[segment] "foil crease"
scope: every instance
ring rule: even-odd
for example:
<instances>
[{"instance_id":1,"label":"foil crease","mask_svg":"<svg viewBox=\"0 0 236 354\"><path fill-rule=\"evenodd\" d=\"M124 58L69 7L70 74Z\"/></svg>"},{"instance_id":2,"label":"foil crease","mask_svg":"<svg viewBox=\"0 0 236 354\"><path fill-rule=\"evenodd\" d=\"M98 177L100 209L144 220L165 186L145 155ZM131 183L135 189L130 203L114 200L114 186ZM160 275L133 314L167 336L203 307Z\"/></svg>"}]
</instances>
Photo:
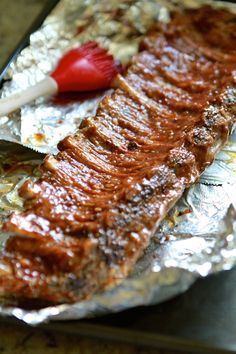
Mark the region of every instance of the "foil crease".
<instances>
[{"instance_id":1,"label":"foil crease","mask_svg":"<svg viewBox=\"0 0 236 354\"><path fill-rule=\"evenodd\" d=\"M207 169L198 182L185 192L183 196L165 218L142 258L138 261L132 274L118 286L106 292L93 296L90 300L68 305L54 306L31 311L0 303L0 314L14 316L29 324L33 325L50 320L64 320L95 316L119 311L139 305L156 304L184 291L199 277L204 277L215 272L231 269L236 262L236 127L234 127L228 143L217 156L215 162ZM236 13L236 4L198 0L168 1L154 0L147 3L143 0L139 1L123 0L118 3L101 1L62 0L45 22L42 28L31 36L31 45L22 52L16 63L12 65L8 75L11 81L5 83L2 94L4 96L36 81L50 71L61 53L69 47L89 39L98 40L125 63L136 52L140 39L152 22L157 20L168 21L170 8L179 7L194 7L209 4L227 7ZM104 92L87 97L69 97L63 97L62 102L39 100L8 117L0 117L1 139L10 140L43 152L56 152L56 142L69 133L73 133L84 116L93 113ZM28 177L37 178L39 165L44 156L15 144L0 142L0 224L11 211L22 210L22 201L18 195L18 188ZM44 142L32 139L33 134L49 134L51 128L54 132L53 141L48 150ZM6 237L2 233L0 247L4 244ZM66 119L60 125L54 124L63 117ZM236 101L235 90L231 98ZM116 19L117 13L122 14L121 18Z\"/></svg>"}]
</instances>

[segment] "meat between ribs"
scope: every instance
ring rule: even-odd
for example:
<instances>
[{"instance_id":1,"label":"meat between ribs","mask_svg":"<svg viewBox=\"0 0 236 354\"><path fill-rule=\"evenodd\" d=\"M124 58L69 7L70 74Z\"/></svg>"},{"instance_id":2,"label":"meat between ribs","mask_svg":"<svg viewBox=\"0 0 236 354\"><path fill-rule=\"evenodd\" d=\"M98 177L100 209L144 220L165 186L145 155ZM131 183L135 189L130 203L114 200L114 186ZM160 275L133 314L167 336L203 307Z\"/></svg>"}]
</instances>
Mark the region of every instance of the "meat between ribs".
<instances>
[{"instance_id":1,"label":"meat between ribs","mask_svg":"<svg viewBox=\"0 0 236 354\"><path fill-rule=\"evenodd\" d=\"M181 196L186 187L190 186L213 160L216 153L226 140L236 116L235 95L236 45L236 16L224 10L214 10L208 7L182 13L176 13L169 24L158 24L151 29L142 42L140 53L132 59L125 74L116 78L116 90L102 101L95 116L84 121L76 135L65 138L59 145L58 156L47 156L41 168L42 176L37 182L27 181L21 189L21 194L25 199L24 211L9 218L4 227L5 231L15 234L6 243L1 255L0 294L6 298L27 299L40 299L56 303L80 300L117 283L129 274L135 263L139 259L166 213Z\"/></svg>"}]
</instances>

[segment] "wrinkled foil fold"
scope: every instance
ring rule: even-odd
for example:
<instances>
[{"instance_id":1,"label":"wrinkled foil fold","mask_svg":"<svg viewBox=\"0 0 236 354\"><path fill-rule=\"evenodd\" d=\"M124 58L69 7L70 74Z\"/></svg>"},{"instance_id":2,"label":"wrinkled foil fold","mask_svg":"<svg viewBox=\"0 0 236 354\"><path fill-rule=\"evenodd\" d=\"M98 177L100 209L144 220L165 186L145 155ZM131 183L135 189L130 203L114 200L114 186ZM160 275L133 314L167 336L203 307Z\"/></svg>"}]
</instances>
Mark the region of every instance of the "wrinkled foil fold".
<instances>
[{"instance_id":1,"label":"wrinkled foil fold","mask_svg":"<svg viewBox=\"0 0 236 354\"><path fill-rule=\"evenodd\" d=\"M227 144L217 156L214 164L207 169L198 182L185 192L183 196L165 218L142 258L138 261L133 273L118 286L103 293L93 296L90 300L68 305L54 306L31 311L1 303L0 308L0 315L11 315L32 325L53 319L58 320L80 319L119 311L140 305L156 304L184 291L199 277L203 277L218 271L231 269L236 262L236 129L234 128ZM61 0L40 29L31 36L29 47L23 50L15 63L11 64L1 95L5 97L12 93L23 89L37 82L50 72L62 54L68 49L88 40L95 39L125 64L133 54L137 53L139 41L154 21L169 21L169 11L177 7L195 7L207 4L226 7L236 13L236 4L208 1L187 0L179 1L155 0L145 1L123 0L118 3L114 1L78 0ZM39 175L38 167L44 156L36 152L53 153L57 152L56 144L65 136L75 132L83 118L94 113L101 98L110 92L98 92L90 95L66 95L50 99L41 98L6 117L0 117L0 139L16 143L0 142L0 224L4 221L8 214L22 209L23 203L18 194L18 189L28 177L35 178ZM0 246L4 245L5 235L1 234ZM236 96L234 91L233 96L236 102ZM22 145L32 149L25 149Z\"/></svg>"}]
</instances>

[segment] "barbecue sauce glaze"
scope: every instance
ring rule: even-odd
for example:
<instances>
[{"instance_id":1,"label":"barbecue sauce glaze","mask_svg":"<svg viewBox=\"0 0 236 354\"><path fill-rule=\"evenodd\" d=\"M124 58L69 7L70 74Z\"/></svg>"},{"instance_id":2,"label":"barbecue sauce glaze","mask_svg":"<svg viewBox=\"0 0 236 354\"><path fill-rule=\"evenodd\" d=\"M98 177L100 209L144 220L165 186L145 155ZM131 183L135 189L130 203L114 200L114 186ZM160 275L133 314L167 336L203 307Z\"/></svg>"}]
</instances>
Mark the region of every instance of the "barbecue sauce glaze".
<instances>
[{"instance_id":1,"label":"barbecue sauce glaze","mask_svg":"<svg viewBox=\"0 0 236 354\"><path fill-rule=\"evenodd\" d=\"M24 212L13 214L6 223L4 229L16 235L8 240L2 253L1 261L3 270L0 276L0 293L6 297L42 299L53 302L69 302L86 298L95 292L117 283L127 275L148 244L163 217L182 194L185 188L191 185L214 159L215 154L226 140L235 117L236 26L236 16L224 10L214 10L208 7L183 13L175 13L170 24L158 24L151 29L142 42L139 54L132 59L124 76L118 75L115 82L116 90L102 101L95 116L84 121L76 135L65 138L59 145L60 153L56 156L47 156L41 168L42 176L37 182L27 181L21 189L21 195L26 199Z\"/></svg>"}]
</instances>

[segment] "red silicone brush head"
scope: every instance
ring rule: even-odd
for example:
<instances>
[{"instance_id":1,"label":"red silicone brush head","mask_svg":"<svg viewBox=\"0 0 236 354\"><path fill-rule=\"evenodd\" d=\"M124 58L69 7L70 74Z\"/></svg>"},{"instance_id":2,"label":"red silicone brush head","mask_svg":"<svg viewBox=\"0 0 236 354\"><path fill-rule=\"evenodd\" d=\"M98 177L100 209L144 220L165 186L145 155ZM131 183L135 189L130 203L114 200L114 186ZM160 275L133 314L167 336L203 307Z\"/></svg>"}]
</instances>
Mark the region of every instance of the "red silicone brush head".
<instances>
[{"instance_id":1,"label":"red silicone brush head","mask_svg":"<svg viewBox=\"0 0 236 354\"><path fill-rule=\"evenodd\" d=\"M57 67L51 75L51 76L57 83L59 92L78 91L90 91L109 88L115 76L122 71L122 66L118 61L114 60L113 56L108 53L106 49L100 48L97 43L93 41L94 42L87 42L77 49L73 49L66 53L62 59L59 62Z\"/></svg>"}]
</instances>

